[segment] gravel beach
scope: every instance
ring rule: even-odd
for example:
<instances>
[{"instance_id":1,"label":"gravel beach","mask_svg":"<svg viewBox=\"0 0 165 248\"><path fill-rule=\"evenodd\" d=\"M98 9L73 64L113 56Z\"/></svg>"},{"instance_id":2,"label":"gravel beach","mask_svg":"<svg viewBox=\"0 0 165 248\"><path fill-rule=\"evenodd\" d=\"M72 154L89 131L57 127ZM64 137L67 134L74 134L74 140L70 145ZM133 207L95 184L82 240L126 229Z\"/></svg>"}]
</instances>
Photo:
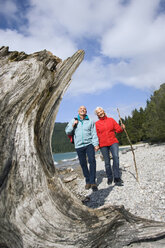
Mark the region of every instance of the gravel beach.
<instances>
[{"instance_id":1,"label":"gravel beach","mask_svg":"<svg viewBox=\"0 0 165 248\"><path fill-rule=\"evenodd\" d=\"M94 192L90 189L91 190L85 190L85 181L83 176L77 178L77 183L74 188L74 193L82 198L82 197L88 197L91 199L85 203L88 207L97 208L106 204L118 205L122 205L132 213L142 217L158 221L162 221L165 222L165 144L157 145L151 145L145 144L138 146L134 146L134 151L136 163L138 174L139 182L137 182L136 177L136 173L133 158L133 152L129 149L119 153L121 175L124 182L123 186L116 186L113 182L112 185L108 185L105 171L104 162L102 160L100 155L97 155L97 179L98 191Z\"/></svg>"},{"instance_id":2,"label":"gravel beach","mask_svg":"<svg viewBox=\"0 0 165 248\"><path fill-rule=\"evenodd\" d=\"M92 190L85 190L85 181L82 174L80 166L73 172L78 174L77 179L66 185L80 198L85 205L91 208L98 208L106 204L117 205L122 205L133 214L145 218L157 221L165 222L165 152L165 143L157 145L158 144L153 145L145 144L134 146L134 150L138 174L139 182L136 179L136 174L132 150L128 149L119 152L120 168L122 179L124 182L123 186L116 186L113 182L112 185L108 185L105 171L104 162L99 154L96 156L97 166L97 179L98 191L93 192ZM140 245L141 244L133 244L129 247L165 247L165 239L157 243L153 242Z\"/></svg>"}]
</instances>

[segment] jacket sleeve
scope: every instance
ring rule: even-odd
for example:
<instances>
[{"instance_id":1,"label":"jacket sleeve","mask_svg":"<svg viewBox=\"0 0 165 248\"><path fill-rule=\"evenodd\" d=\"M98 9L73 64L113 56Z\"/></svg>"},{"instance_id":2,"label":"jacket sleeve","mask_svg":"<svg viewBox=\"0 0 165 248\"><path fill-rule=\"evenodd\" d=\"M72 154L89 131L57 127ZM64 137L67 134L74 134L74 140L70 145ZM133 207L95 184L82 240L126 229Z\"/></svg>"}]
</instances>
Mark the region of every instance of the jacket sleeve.
<instances>
[{"instance_id":1,"label":"jacket sleeve","mask_svg":"<svg viewBox=\"0 0 165 248\"><path fill-rule=\"evenodd\" d=\"M65 129L65 133L68 135L72 135L74 127L73 129L73 127L74 119L72 119L67 125Z\"/></svg>"},{"instance_id":2,"label":"jacket sleeve","mask_svg":"<svg viewBox=\"0 0 165 248\"><path fill-rule=\"evenodd\" d=\"M92 125L91 129L92 135L92 142L93 146L98 146L99 144L98 138L95 125L93 121L92 120L92 124L90 125Z\"/></svg>"},{"instance_id":3,"label":"jacket sleeve","mask_svg":"<svg viewBox=\"0 0 165 248\"><path fill-rule=\"evenodd\" d=\"M113 123L115 132L120 133L124 131L118 123L113 119Z\"/></svg>"}]
</instances>

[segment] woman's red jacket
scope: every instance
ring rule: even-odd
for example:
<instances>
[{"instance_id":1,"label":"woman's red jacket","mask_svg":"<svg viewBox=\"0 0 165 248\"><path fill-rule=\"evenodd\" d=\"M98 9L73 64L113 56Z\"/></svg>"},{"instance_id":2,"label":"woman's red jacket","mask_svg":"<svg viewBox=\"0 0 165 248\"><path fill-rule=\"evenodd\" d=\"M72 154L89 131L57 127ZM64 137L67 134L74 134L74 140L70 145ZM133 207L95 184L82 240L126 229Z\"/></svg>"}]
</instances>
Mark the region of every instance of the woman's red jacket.
<instances>
[{"instance_id":1,"label":"woman's red jacket","mask_svg":"<svg viewBox=\"0 0 165 248\"><path fill-rule=\"evenodd\" d=\"M119 143L115 135L115 132L119 133L123 132L123 130L120 126L113 118L110 118L106 116L102 118L101 118L95 123L96 127L96 129L99 141L99 145L100 147L109 146L115 143Z\"/></svg>"}]
</instances>

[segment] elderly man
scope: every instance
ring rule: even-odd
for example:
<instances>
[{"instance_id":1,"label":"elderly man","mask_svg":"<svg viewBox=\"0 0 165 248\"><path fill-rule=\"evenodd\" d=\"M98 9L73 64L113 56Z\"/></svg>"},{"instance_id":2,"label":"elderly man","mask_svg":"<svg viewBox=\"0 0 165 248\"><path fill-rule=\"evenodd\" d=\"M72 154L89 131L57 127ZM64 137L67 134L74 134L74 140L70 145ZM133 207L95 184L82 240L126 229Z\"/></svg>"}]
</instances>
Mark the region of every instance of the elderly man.
<instances>
[{"instance_id":1,"label":"elderly man","mask_svg":"<svg viewBox=\"0 0 165 248\"><path fill-rule=\"evenodd\" d=\"M90 189L91 187L93 191L97 191L96 178L96 169L95 150L96 152L99 148L98 143L98 138L96 132L95 125L92 120L88 117L87 112L87 110L85 106L80 106L78 112L78 116L76 119L72 119L68 124L66 127L65 131L67 135L71 135L74 134L74 143L76 151L78 155L79 160L86 182L85 189ZM86 156L88 157L89 166L89 170L87 163Z\"/></svg>"}]
</instances>

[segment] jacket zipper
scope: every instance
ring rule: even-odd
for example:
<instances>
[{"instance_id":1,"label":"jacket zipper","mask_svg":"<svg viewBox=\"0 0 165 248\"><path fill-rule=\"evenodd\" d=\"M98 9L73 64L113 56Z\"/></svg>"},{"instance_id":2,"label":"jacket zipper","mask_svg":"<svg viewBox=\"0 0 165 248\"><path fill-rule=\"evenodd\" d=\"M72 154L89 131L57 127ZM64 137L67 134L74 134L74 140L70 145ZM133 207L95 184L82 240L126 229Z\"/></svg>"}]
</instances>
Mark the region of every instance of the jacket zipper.
<instances>
[{"instance_id":1,"label":"jacket zipper","mask_svg":"<svg viewBox=\"0 0 165 248\"><path fill-rule=\"evenodd\" d=\"M83 120L81 121L82 129L82 144L84 144L84 140L83 131Z\"/></svg>"}]
</instances>

